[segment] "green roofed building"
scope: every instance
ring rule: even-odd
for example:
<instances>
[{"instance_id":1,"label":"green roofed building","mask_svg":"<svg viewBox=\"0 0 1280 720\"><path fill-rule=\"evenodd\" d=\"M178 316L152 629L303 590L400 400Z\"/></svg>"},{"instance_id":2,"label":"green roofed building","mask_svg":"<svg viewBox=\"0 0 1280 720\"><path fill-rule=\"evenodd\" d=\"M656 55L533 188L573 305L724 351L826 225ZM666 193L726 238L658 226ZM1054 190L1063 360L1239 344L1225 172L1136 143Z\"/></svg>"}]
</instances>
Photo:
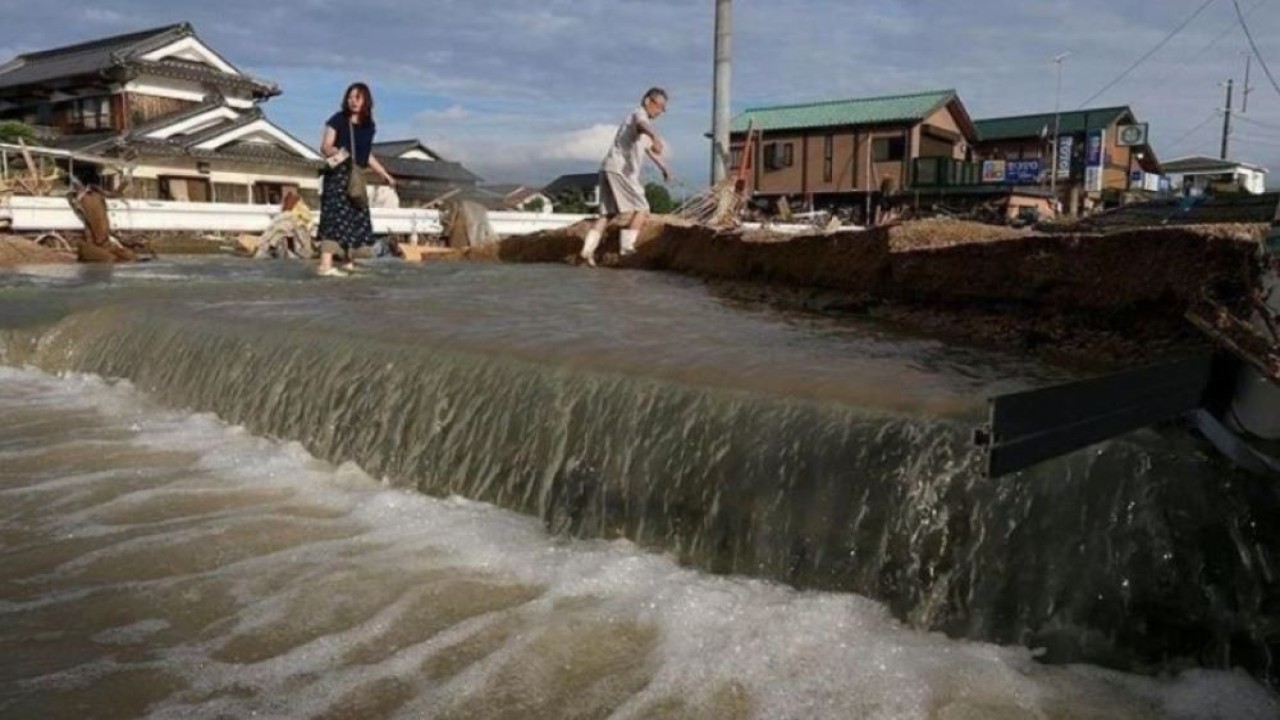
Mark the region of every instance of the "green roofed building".
<instances>
[{"instance_id":1,"label":"green roofed building","mask_svg":"<svg viewBox=\"0 0 1280 720\"><path fill-rule=\"evenodd\" d=\"M790 198L821 206L866 207L883 196L897 194L912 187L917 180L932 181L941 162L947 169L964 165L979 134L954 89L920 93L751 108L736 116L731 127L730 175L742 177L749 190L762 199ZM935 172L920 177L921 160ZM752 131L751 148L747 151L748 129Z\"/></svg>"},{"instance_id":2,"label":"green roofed building","mask_svg":"<svg viewBox=\"0 0 1280 720\"><path fill-rule=\"evenodd\" d=\"M998 167L1013 164L1040 166L1041 185L1048 182L1050 166L1056 164L1058 170L1054 185L1067 208L1075 211L1119 202L1124 194L1157 191L1161 165L1149 143L1147 123L1140 123L1129 106L1115 106L1067 111L1057 113L1043 113L982 119L975 122L979 138L975 156L983 162L984 174L993 174ZM1050 163L1055 136L1060 150L1056 163ZM1091 150L1091 138L1097 149Z\"/></svg>"}]
</instances>

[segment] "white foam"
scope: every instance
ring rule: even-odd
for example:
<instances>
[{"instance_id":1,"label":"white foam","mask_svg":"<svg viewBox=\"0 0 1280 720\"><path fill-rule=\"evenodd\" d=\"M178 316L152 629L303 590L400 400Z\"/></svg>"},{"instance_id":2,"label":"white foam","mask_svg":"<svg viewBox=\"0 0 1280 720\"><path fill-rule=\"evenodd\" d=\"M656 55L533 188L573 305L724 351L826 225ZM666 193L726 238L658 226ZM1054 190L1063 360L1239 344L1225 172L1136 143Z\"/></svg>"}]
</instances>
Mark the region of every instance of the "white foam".
<instances>
[{"instance_id":1,"label":"white foam","mask_svg":"<svg viewBox=\"0 0 1280 720\"><path fill-rule=\"evenodd\" d=\"M317 534L310 542L141 585L151 593L199 580L231 586L238 603L235 616L212 637L193 638L163 652L163 670L184 676L192 689L151 708L154 717L210 717L248 714L299 716L322 712L335 700L377 679L397 678L419 686L401 713L421 717L489 695L511 663L534 663L548 628L585 621L656 631L649 680L616 709L614 718L641 718L663 701L676 698L714 718L725 688L742 688L752 717L872 717L879 718L1092 716L1202 718L1271 718L1280 715L1276 698L1243 674L1197 670L1158 680L1087 667L1045 667L1027 649L960 641L903 627L879 603L851 594L804 592L763 581L698 573L625 541L573 541L548 536L537 520L460 498L436 499L390 488L348 464L336 468L311 457L300 445L256 438L207 414L191 415L158 408L128 385L77 374L55 378L35 371L0 368L0 407L98 408L106 424L134 429L131 447L191 454L191 476L151 489L134 490L51 520L58 533L97 533L102 515L140 508L164 498L212 492L278 493L249 507L220 509L193 525L156 523L149 535L106 543L59 568L69 577L106 558L129 556L270 521ZM488 578L537 590L514 608L476 615L371 665L342 665L350 648L375 638L429 596L430 586L410 586L358 623L245 665L214 659L230 638L268 636L295 621L318 587L368 591L367 583L430 576L433 570ZM520 630L497 649L445 681L426 682L420 670L424 661L502 621L515 621ZM104 629L93 638L105 645L141 645L171 627L165 620L143 619L127 626ZM91 662L76 673L46 677L48 689L91 683L107 666ZM287 508L307 507L310 517L289 516ZM81 475L71 483L99 482L101 475ZM232 688L252 690L251 699L226 693Z\"/></svg>"}]
</instances>

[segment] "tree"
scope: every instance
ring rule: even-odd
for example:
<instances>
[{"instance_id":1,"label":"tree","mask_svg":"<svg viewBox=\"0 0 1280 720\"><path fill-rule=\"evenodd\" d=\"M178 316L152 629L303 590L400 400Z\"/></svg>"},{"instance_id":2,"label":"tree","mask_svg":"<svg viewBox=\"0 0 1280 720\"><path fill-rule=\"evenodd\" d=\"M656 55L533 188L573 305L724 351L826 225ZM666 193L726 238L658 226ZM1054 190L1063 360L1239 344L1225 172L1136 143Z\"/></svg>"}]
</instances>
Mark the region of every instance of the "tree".
<instances>
[{"instance_id":1,"label":"tree","mask_svg":"<svg viewBox=\"0 0 1280 720\"><path fill-rule=\"evenodd\" d=\"M665 186L655 182L650 182L645 185L645 195L650 207L651 212L658 214L667 214L675 210L678 206L671 197L670 193Z\"/></svg>"},{"instance_id":2,"label":"tree","mask_svg":"<svg viewBox=\"0 0 1280 720\"><path fill-rule=\"evenodd\" d=\"M522 209L527 212L542 213L545 208L545 203L542 197L534 197L524 204Z\"/></svg>"},{"instance_id":3,"label":"tree","mask_svg":"<svg viewBox=\"0 0 1280 720\"><path fill-rule=\"evenodd\" d=\"M553 199L553 203L557 211L561 213L572 214L589 214L591 211L586 202L586 195L578 188L571 187L565 189L558 193Z\"/></svg>"},{"instance_id":4,"label":"tree","mask_svg":"<svg viewBox=\"0 0 1280 720\"><path fill-rule=\"evenodd\" d=\"M0 143L16 144L20 138L28 144L35 144L36 140L36 135L34 129L22 122L18 121L0 121Z\"/></svg>"}]
</instances>

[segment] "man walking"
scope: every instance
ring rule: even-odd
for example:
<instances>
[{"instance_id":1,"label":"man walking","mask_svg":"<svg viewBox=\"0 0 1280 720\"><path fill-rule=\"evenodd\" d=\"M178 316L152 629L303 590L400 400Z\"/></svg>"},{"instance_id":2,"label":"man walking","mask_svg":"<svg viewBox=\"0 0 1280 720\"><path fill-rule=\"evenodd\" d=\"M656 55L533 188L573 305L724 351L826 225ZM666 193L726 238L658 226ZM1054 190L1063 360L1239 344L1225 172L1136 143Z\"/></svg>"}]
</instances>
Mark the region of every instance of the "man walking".
<instances>
[{"instance_id":1,"label":"man walking","mask_svg":"<svg viewBox=\"0 0 1280 720\"><path fill-rule=\"evenodd\" d=\"M600 197L600 215L589 230L580 255L588 266L595 266L594 255L609 221L624 213L631 213L631 217L625 229L621 231L620 253L624 256L634 253L638 235L649 215L650 209L639 177L645 153L660 168L665 182L670 179L670 171L663 158L665 145L652 123L666 110L667 96L663 89L655 87L645 92L640 105L620 125L612 145L603 161L599 175Z\"/></svg>"}]
</instances>

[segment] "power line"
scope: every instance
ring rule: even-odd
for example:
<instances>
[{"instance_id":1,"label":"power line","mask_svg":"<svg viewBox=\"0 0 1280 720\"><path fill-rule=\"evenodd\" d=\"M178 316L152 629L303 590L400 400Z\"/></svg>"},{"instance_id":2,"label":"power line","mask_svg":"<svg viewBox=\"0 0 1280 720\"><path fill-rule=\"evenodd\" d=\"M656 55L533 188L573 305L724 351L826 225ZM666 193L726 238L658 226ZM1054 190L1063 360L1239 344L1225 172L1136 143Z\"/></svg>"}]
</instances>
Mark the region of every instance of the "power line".
<instances>
[{"instance_id":1,"label":"power line","mask_svg":"<svg viewBox=\"0 0 1280 720\"><path fill-rule=\"evenodd\" d=\"M1265 129L1277 132L1280 132L1280 126L1258 121L1246 116L1239 114L1233 115L1233 120L1241 121Z\"/></svg>"},{"instance_id":2,"label":"power line","mask_svg":"<svg viewBox=\"0 0 1280 720\"><path fill-rule=\"evenodd\" d=\"M1232 0L1235 11L1241 27L1247 38L1254 55L1258 60L1271 84L1278 94L1280 94L1280 84L1277 83L1259 50L1254 40L1239 4L1239 0Z\"/></svg>"},{"instance_id":3,"label":"power line","mask_svg":"<svg viewBox=\"0 0 1280 720\"><path fill-rule=\"evenodd\" d=\"M1078 109L1084 107L1113 87L1170 41L1216 0L1206 0L1203 4L1179 25L1170 32L1157 44L1111 81L1081 104Z\"/></svg>"},{"instance_id":4,"label":"power line","mask_svg":"<svg viewBox=\"0 0 1280 720\"><path fill-rule=\"evenodd\" d=\"M1246 143L1257 144L1275 147L1280 147L1280 141L1261 138L1245 135L1233 135L1233 139L1241 141Z\"/></svg>"},{"instance_id":5,"label":"power line","mask_svg":"<svg viewBox=\"0 0 1280 720\"><path fill-rule=\"evenodd\" d=\"M1171 149L1180 146L1186 140L1211 122L1217 119L1219 113L1216 109L1203 121L1177 138L1167 146Z\"/></svg>"},{"instance_id":6,"label":"power line","mask_svg":"<svg viewBox=\"0 0 1280 720\"><path fill-rule=\"evenodd\" d=\"M1234 18L1224 27L1221 32L1196 52L1183 58L1171 71L1164 74L1158 79L1149 83L1149 87L1158 88L1163 88L1166 83L1175 73L1180 71L1192 62L1202 56L1238 27L1238 23ZM1260 0L1245 10L1246 17L1253 14L1257 9L1268 2L1268 0Z\"/></svg>"}]
</instances>

